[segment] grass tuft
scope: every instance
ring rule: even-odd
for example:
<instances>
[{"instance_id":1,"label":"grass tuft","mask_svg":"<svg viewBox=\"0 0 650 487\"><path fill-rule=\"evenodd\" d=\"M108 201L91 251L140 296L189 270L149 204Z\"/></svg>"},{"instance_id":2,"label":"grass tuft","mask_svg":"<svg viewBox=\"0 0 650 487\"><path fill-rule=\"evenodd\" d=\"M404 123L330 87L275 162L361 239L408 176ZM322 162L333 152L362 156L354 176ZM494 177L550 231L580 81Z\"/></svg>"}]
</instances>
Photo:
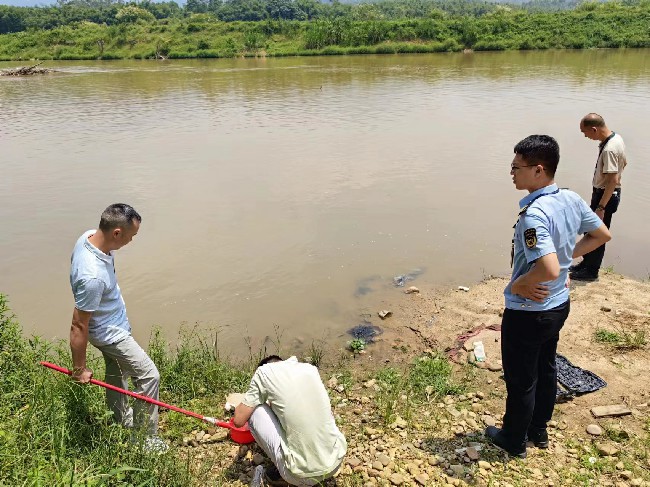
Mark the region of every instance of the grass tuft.
<instances>
[{"instance_id":1,"label":"grass tuft","mask_svg":"<svg viewBox=\"0 0 650 487\"><path fill-rule=\"evenodd\" d=\"M616 332L612 332L604 329L597 329L594 334L594 340L599 343L604 343L615 344L620 342L621 338Z\"/></svg>"},{"instance_id":2,"label":"grass tuft","mask_svg":"<svg viewBox=\"0 0 650 487\"><path fill-rule=\"evenodd\" d=\"M612 346L617 349L624 351L630 351L644 348L647 344L647 335L644 329L639 328L632 330L628 330L620 326L618 331L614 332L603 329L598 329L594 334L594 340L599 343L604 343Z\"/></svg>"},{"instance_id":3,"label":"grass tuft","mask_svg":"<svg viewBox=\"0 0 650 487\"><path fill-rule=\"evenodd\" d=\"M321 341L312 341L310 346L306 352L305 360L312 365L318 368L322 365L324 354L325 356L324 343L321 339Z\"/></svg>"}]
</instances>

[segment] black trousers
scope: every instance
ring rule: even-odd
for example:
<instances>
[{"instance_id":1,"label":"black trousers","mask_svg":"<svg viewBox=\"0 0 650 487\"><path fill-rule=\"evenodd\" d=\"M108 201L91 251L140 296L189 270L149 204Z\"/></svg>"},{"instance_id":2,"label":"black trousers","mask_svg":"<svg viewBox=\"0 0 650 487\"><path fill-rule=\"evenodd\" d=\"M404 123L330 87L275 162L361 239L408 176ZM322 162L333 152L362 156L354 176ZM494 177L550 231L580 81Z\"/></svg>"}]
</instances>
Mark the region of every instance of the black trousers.
<instances>
[{"instance_id":1,"label":"black trousers","mask_svg":"<svg viewBox=\"0 0 650 487\"><path fill-rule=\"evenodd\" d=\"M503 435L513 445L524 443L528 430L537 432L546 428L547 422L551 419L555 404L557 387L557 378L555 358L560 331L569 314L570 304L568 300L563 304L548 311L530 311L505 309L502 320L501 337L501 346L504 375L507 389L506 410L503 421Z\"/></svg>"},{"instance_id":2,"label":"black trousers","mask_svg":"<svg viewBox=\"0 0 650 487\"><path fill-rule=\"evenodd\" d=\"M593 273L597 274L601 266L605 252L605 243L603 245L589 253L584 255L581 267L585 268ZM620 202L621 193L621 189L616 189L605 208L605 212L603 220L608 229L610 228L612 216L617 210ZM590 208L595 211L596 208L599 204L605 189L593 188Z\"/></svg>"}]
</instances>

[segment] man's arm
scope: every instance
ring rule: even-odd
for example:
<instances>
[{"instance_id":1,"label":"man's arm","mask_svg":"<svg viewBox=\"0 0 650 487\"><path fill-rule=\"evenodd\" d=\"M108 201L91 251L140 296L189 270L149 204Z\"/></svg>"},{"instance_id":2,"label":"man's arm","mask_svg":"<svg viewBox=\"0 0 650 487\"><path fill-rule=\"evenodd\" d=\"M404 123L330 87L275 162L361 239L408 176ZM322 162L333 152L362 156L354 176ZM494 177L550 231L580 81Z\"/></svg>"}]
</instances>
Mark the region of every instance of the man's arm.
<instances>
[{"instance_id":1,"label":"man's arm","mask_svg":"<svg viewBox=\"0 0 650 487\"><path fill-rule=\"evenodd\" d=\"M605 183L605 187L604 192L601 198L598 206L604 208L602 209L596 209L595 212L601 220L603 220L605 211L604 209L609 201L618 184L619 180L619 173L604 173Z\"/></svg>"},{"instance_id":2,"label":"man's arm","mask_svg":"<svg viewBox=\"0 0 650 487\"><path fill-rule=\"evenodd\" d=\"M236 406L233 418L233 421L236 427L242 427L250 418L256 406L267 402L268 396L262 384L262 380L260 376L260 369L258 368L253 376L248 390L242 399L242 401Z\"/></svg>"},{"instance_id":3,"label":"man's arm","mask_svg":"<svg viewBox=\"0 0 650 487\"><path fill-rule=\"evenodd\" d=\"M537 302L542 302L549 294L548 287L541 282L551 281L557 279L560 274L560 266L555 252L539 257L528 272L518 277L513 283L511 289L513 293Z\"/></svg>"},{"instance_id":4,"label":"man's arm","mask_svg":"<svg viewBox=\"0 0 650 487\"><path fill-rule=\"evenodd\" d=\"M88 339L88 333L89 323L92 313L84 311L74 308L70 333L70 345L73 363L73 368L72 377L79 382L84 384L89 382L92 376L92 371L86 367L86 354Z\"/></svg>"},{"instance_id":5,"label":"man's arm","mask_svg":"<svg viewBox=\"0 0 650 487\"><path fill-rule=\"evenodd\" d=\"M587 233L580 241L578 241L574 249L573 256L574 259L584 255L596 249L611 240L611 233L605 224L601 224L597 229Z\"/></svg>"},{"instance_id":6,"label":"man's arm","mask_svg":"<svg viewBox=\"0 0 650 487\"><path fill-rule=\"evenodd\" d=\"M242 427L249 419L253 412L255 408L246 405L241 403L235 408L234 419L234 425L237 427Z\"/></svg>"}]
</instances>

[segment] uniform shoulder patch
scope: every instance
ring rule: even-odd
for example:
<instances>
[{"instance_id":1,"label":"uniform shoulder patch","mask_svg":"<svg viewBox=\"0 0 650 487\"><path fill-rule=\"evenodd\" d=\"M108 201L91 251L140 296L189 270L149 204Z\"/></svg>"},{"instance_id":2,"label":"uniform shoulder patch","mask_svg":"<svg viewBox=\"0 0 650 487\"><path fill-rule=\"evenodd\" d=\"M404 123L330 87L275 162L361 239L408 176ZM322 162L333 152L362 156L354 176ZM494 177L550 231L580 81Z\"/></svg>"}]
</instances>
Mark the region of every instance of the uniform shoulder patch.
<instances>
[{"instance_id":1,"label":"uniform shoulder patch","mask_svg":"<svg viewBox=\"0 0 650 487\"><path fill-rule=\"evenodd\" d=\"M530 228L524 231L524 237L525 243L527 248L531 249L535 247L537 244L536 228Z\"/></svg>"}]
</instances>

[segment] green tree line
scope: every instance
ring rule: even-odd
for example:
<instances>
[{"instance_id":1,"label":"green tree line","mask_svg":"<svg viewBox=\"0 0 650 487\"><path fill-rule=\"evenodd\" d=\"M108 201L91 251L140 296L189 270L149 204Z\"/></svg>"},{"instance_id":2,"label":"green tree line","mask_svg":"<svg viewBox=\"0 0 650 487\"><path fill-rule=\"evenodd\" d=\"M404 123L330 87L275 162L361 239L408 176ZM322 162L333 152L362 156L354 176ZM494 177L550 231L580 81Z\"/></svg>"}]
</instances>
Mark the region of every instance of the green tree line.
<instances>
[{"instance_id":1,"label":"green tree line","mask_svg":"<svg viewBox=\"0 0 650 487\"><path fill-rule=\"evenodd\" d=\"M631 5L613 2L601 3L584 3L571 10L536 12L496 5L492 11L480 14L455 14L434 8L424 17L397 20L371 16L347 15L316 17L311 20L268 19L256 21L223 21L213 14L205 13L156 18L155 14L139 5L122 5L117 8L114 22L76 21L50 28L30 28L22 32L0 35L0 60L47 59L123 59L306 55L457 51L465 49L480 50L514 50L564 48L591 48L650 47L650 2ZM359 4L356 9L368 8L369 4Z\"/></svg>"},{"instance_id":2,"label":"green tree line","mask_svg":"<svg viewBox=\"0 0 650 487\"><path fill-rule=\"evenodd\" d=\"M212 15L222 21L301 20L329 19L343 17L355 20L394 20L430 17L433 13L442 12L453 15L466 15L479 16L496 11L498 4L482 0L386 0L365 2L356 4L342 3L337 0L326 3L314 0L190 0L182 7L173 1L154 2L150 0L128 3L112 0L60 0L56 6L44 7L17 7L0 5L0 34L19 32L30 29L49 29L82 21L113 25L124 21L117 14L127 7L142 20L184 18L199 13ZM557 10L574 6L576 0L532 0L524 8L542 10Z\"/></svg>"}]
</instances>

